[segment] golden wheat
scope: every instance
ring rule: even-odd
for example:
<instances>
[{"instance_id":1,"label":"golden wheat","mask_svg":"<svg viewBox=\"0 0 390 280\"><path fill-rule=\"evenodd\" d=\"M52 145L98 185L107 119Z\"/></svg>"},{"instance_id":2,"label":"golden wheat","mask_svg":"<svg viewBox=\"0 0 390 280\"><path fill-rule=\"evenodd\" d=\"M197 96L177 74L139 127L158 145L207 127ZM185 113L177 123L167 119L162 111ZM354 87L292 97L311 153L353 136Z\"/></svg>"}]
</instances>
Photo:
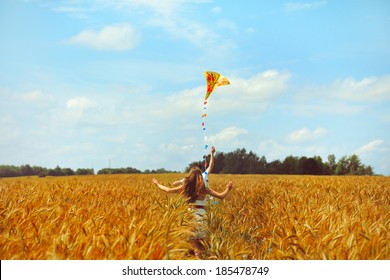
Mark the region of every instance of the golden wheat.
<instances>
[{"instance_id":1,"label":"golden wheat","mask_svg":"<svg viewBox=\"0 0 390 280\"><path fill-rule=\"evenodd\" d=\"M191 242L195 221L183 197L179 195L168 196L150 184L152 175L106 175L90 176L0 179L0 259L193 259ZM210 199L208 203L206 229L207 235L203 242L202 258L207 259L390 259L390 177L346 177L235 175L211 175L210 182L214 189L223 190L228 180L234 180L235 187L225 200ZM155 174L164 185L181 178L184 174Z\"/></svg>"}]
</instances>

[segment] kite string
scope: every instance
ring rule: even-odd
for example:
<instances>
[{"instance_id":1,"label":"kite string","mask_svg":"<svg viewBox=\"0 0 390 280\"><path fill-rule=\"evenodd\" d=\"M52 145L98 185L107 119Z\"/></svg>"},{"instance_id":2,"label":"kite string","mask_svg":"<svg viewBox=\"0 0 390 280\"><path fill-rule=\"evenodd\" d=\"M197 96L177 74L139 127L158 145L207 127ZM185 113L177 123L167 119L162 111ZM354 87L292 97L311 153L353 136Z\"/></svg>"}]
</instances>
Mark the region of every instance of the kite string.
<instances>
[{"instance_id":1,"label":"kite string","mask_svg":"<svg viewBox=\"0 0 390 280\"><path fill-rule=\"evenodd\" d=\"M203 108L202 123L202 127L204 139L204 157L203 155L204 161L204 165L205 171L207 168L207 155L208 147L207 142L206 127L207 108L207 100L204 100L203 103Z\"/></svg>"}]
</instances>

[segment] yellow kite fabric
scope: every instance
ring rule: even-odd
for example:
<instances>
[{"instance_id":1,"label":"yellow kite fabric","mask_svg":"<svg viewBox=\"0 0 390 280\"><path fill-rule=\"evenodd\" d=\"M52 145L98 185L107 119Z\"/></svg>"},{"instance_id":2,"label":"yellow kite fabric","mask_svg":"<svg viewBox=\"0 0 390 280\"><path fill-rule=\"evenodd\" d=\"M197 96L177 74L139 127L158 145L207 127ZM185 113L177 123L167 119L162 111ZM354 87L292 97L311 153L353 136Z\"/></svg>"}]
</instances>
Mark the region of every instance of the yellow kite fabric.
<instances>
[{"instance_id":1,"label":"yellow kite fabric","mask_svg":"<svg viewBox=\"0 0 390 280\"><path fill-rule=\"evenodd\" d=\"M205 77L207 82L207 89L205 97L205 100L207 100L210 95L213 91L213 90L219 86L229 85L230 84L229 80L225 77L216 72L208 71L207 71L203 73Z\"/></svg>"}]
</instances>

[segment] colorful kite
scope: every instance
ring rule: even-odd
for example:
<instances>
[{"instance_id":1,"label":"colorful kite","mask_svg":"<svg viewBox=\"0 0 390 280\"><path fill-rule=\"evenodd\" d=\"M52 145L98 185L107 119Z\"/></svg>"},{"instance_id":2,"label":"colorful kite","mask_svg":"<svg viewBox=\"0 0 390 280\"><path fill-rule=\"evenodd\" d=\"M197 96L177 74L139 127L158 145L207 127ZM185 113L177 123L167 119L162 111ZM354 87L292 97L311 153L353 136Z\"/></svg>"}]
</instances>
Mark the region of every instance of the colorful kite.
<instances>
[{"instance_id":1,"label":"colorful kite","mask_svg":"<svg viewBox=\"0 0 390 280\"><path fill-rule=\"evenodd\" d=\"M207 100L211 94L214 90L216 88L219 86L229 85L230 84L229 80L225 77L216 72L206 71L208 72L204 72L204 75L206 79L207 85L206 94L203 103L202 125L202 129L204 133L204 147L205 151L204 160L204 164L205 170L207 167L207 156L208 152L207 151L209 146L207 145L206 126L206 122L205 120L207 116L206 112L207 108L207 104L208 102Z\"/></svg>"},{"instance_id":2,"label":"colorful kite","mask_svg":"<svg viewBox=\"0 0 390 280\"><path fill-rule=\"evenodd\" d=\"M230 84L229 80L225 77L216 72L206 71L208 72L204 72L204 75L206 79L207 83L207 89L205 97L205 99L206 101L213 91L213 90L219 86L229 85Z\"/></svg>"}]
</instances>

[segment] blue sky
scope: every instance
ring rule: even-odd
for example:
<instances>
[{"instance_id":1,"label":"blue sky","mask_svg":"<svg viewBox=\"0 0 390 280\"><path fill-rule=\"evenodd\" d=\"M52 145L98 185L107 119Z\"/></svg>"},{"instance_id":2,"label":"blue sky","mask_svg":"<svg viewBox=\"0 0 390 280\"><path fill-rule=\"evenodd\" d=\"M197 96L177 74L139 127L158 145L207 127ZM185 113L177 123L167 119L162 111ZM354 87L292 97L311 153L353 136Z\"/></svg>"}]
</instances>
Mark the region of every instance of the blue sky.
<instances>
[{"instance_id":1,"label":"blue sky","mask_svg":"<svg viewBox=\"0 0 390 280\"><path fill-rule=\"evenodd\" d=\"M215 145L218 151L228 152L244 147L266 157L268 161L289 156L321 156L324 162L329 154L335 154L337 159L344 155L358 154L363 163L373 166L376 173L390 175L390 2L385 0L347 1L218 1L196 0L87 0L52 1L40 0L1 0L0 8L0 164L30 165L92 168L96 171L109 165L113 167L134 167L142 170L160 168L183 170L190 162L202 159L204 140L201 126L205 88L204 70L217 71L229 78L231 85L216 89L209 99L207 123L208 144Z\"/></svg>"}]
</instances>

